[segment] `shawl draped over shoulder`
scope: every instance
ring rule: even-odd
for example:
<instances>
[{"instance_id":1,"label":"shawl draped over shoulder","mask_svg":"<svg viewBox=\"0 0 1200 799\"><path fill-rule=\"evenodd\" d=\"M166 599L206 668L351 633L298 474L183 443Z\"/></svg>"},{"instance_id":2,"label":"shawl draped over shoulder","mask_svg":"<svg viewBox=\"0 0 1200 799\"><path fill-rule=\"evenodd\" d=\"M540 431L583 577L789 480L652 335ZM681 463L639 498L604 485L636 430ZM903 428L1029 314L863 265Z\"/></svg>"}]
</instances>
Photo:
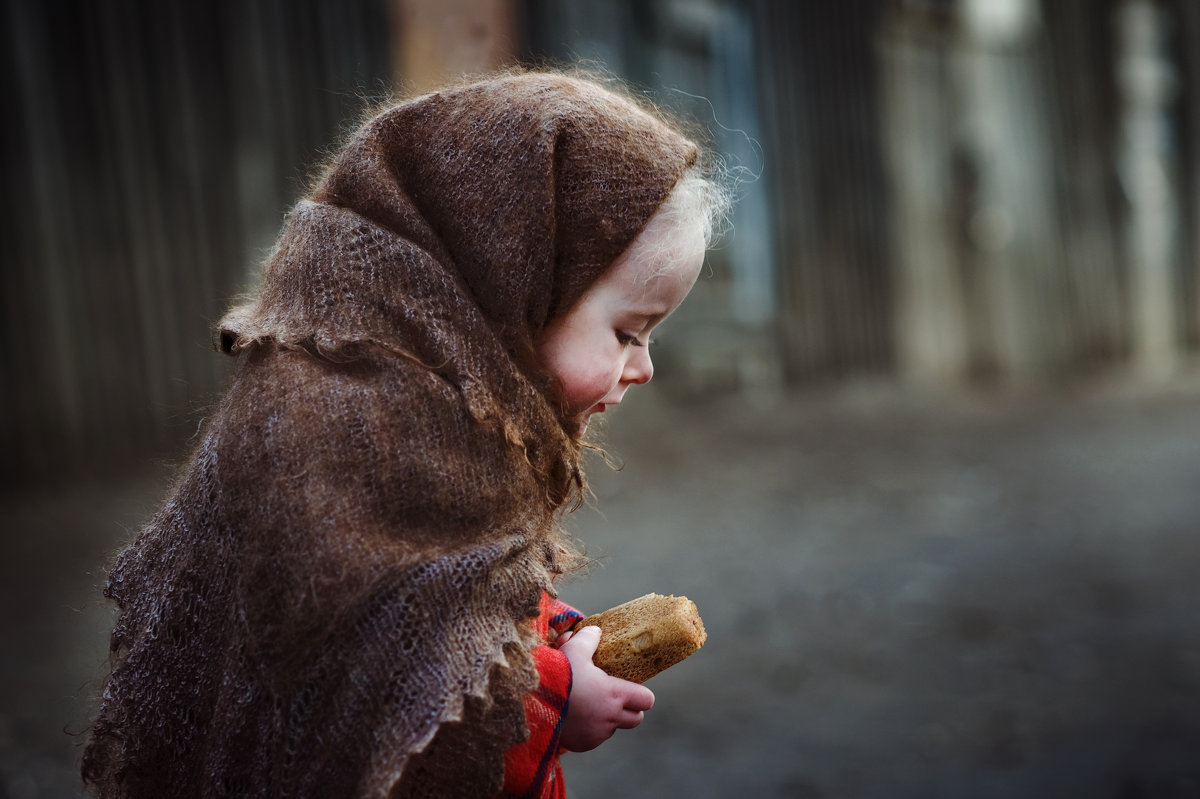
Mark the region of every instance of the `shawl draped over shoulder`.
<instances>
[{"instance_id":1,"label":"shawl draped over shoulder","mask_svg":"<svg viewBox=\"0 0 1200 799\"><path fill-rule=\"evenodd\" d=\"M266 796L487 796L501 786L504 751L527 736L521 698L537 686L531 617L574 555L557 517L580 480L579 446L565 431L551 381L537 367L532 341L548 321L564 311L633 240L698 154L695 146L651 114L590 80L530 72L466 84L391 107L364 123L288 218L253 298L228 312L217 332L219 347L243 362L165 503L115 561L105 591L120 611L111 638L112 664L82 764L85 780L103 797Z\"/></svg>"}]
</instances>

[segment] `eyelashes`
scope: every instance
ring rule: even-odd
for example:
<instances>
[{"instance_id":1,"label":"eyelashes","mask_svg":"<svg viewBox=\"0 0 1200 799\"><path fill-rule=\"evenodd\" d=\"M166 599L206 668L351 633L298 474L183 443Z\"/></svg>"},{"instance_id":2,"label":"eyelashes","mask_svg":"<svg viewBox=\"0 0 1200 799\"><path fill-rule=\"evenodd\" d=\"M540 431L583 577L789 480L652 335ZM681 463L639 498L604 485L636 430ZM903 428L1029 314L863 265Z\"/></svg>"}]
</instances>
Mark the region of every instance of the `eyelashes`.
<instances>
[{"instance_id":1,"label":"eyelashes","mask_svg":"<svg viewBox=\"0 0 1200 799\"><path fill-rule=\"evenodd\" d=\"M630 334L620 330L616 330L616 336L619 342L623 346L633 345L631 346L643 347L650 343L649 341L645 342L641 341L636 335Z\"/></svg>"},{"instance_id":2,"label":"eyelashes","mask_svg":"<svg viewBox=\"0 0 1200 799\"><path fill-rule=\"evenodd\" d=\"M654 338L649 338L643 341L635 335L619 330L615 332L619 343L623 346L632 345L630 346L645 347L657 342Z\"/></svg>"}]
</instances>

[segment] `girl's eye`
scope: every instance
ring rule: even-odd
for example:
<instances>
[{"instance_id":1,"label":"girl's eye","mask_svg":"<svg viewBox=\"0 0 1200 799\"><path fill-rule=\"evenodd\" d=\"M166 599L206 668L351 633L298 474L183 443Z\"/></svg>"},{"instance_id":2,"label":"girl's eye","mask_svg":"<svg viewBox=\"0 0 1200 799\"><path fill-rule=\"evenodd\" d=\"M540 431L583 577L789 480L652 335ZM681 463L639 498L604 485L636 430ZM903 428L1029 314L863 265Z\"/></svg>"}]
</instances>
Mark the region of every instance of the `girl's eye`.
<instances>
[{"instance_id":1,"label":"girl's eye","mask_svg":"<svg viewBox=\"0 0 1200 799\"><path fill-rule=\"evenodd\" d=\"M644 347L647 343L642 341L635 335L627 333L623 331L617 330L615 335L622 346L633 346Z\"/></svg>"}]
</instances>

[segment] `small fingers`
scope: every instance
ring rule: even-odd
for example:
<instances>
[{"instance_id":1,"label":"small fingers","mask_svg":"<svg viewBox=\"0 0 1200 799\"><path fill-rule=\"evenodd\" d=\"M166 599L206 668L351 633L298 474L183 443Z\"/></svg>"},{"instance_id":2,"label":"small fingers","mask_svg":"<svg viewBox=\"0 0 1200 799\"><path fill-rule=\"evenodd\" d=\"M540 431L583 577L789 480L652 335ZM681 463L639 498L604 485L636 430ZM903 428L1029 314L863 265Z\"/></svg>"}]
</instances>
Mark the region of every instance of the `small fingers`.
<instances>
[{"instance_id":1,"label":"small fingers","mask_svg":"<svg viewBox=\"0 0 1200 799\"><path fill-rule=\"evenodd\" d=\"M634 683L629 683L629 689L624 698L624 705L626 710L638 712L648 710L653 707L655 700L653 692L644 686Z\"/></svg>"},{"instance_id":2,"label":"small fingers","mask_svg":"<svg viewBox=\"0 0 1200 799\"><path fill-rule=\"evenodd\" d=\"M640 725L644 719L644 712L634 712L627 710L622 712L616 721L616 727L620 729L632 729Z\"/></svg>"}]
</instances>

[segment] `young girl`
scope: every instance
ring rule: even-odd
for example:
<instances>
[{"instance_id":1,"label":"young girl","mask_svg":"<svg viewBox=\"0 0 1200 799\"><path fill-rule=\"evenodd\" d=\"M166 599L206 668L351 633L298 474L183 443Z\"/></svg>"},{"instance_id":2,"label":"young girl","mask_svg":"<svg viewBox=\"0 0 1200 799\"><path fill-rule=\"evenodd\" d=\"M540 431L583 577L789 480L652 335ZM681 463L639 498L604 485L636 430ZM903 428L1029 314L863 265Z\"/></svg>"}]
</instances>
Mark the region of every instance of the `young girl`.
<instances>
[{"instance_id":1,"label":"young girl","mask_svg":"<svg viewBox=\"0 0 1200 799\"><path fill-rule=\"evenodd\" d=\"M607 676L591 663L599 632L564 633L579 615L555 600L554 584L580 561L557 519L584 489L580 460L588 421L652 375L648 335L682 301L696 279L720 194L701 174L699 149L655 114L594 82L556 74L510 74L438 92L389 109L366 123L333 162L313 192L291 212L254 299L228 313L219 328L219 347L245 361L167 501L114 565L105 591L121 610L112 635L113 666L83 760L83 777L100 796L565 796L557 755L596 747L617 729L635 727L654 700L646 688Z\"/></svg>"}]
</instances>

